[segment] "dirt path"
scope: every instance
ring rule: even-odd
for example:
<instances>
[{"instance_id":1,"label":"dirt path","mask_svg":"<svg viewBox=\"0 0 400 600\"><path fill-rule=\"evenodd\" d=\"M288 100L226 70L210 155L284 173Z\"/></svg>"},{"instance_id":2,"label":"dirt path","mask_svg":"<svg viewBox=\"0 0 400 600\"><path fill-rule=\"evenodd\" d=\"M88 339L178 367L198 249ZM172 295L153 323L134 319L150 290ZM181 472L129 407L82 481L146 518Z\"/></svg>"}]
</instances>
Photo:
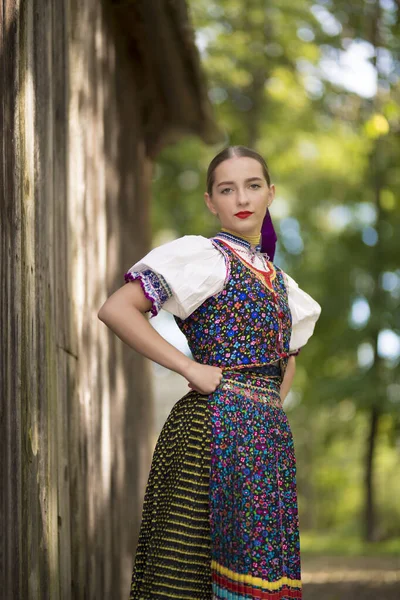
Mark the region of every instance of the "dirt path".
<instances>
[{"instance_id":1,"label":"dirt path","mask_svg":"<svg viewBox=\"0 0 400 600\"><path fill-rule=\"evenodd\" d=\"M302 557L303 600L400 600L400 558L394 557Z\"/></svg>"}]
</instances>

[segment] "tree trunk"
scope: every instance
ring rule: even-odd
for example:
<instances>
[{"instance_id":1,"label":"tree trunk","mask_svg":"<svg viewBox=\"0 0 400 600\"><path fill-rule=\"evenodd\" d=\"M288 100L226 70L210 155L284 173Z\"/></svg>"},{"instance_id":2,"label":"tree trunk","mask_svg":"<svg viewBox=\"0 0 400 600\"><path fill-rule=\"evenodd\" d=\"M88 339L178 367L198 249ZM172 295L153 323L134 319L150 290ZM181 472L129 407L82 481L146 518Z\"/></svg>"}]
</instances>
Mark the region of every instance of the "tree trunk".
<instances>
[{"instance_id":1,"label":"tree trunk","mask_svg":"<svg viewBox=\"0 0 400 600\"><path fill-rule=\"evenodd\" d=\"M383 403L384 403L382 361L378 354L378 339L381 326L379 315L382 315L385 299L380 283L382 268L383 225L384 217L381 202L381 195L384 184L385 173L381 158L382 154L382 141L378 136L371 156L370 163L371 185L374 190L376 213L376 228L378 235L378 240L372 256L371 266L374 282L373 292L371 298L372 313L378 316L373 319L372 327L375 357L371 374L374 387L374 395L369 411L369 430L366 444L364 480L365 484L364 513L364 540L374 542L377 538L377 520L374 480L374 462L379 422ZM376 0L374 5L371 9L371 17L370 42L374 49L374 55L371 62L377 71L378 77L378 90L370 105L371 112L381 112L381 102L379 93L381 82L383 76L380 72L380 63L378 59L382 41L380 26L382 17L380 2Z\"/></svg>"},{"instance_id":2,"label":"tree trunk","mask_svg":"<svg viewBox=\"0 0 400 600\"><path fill-rule=\"evenodd\" d=\"M365 465L365 504L364 527L364 537L366 541L374 541L376 538L376 521L375 500L373 476L374 472L374 460L380 413L377 406L372 406L369 415L369 427L368 436L366 442Z\"/></svg>"}]
</instances>

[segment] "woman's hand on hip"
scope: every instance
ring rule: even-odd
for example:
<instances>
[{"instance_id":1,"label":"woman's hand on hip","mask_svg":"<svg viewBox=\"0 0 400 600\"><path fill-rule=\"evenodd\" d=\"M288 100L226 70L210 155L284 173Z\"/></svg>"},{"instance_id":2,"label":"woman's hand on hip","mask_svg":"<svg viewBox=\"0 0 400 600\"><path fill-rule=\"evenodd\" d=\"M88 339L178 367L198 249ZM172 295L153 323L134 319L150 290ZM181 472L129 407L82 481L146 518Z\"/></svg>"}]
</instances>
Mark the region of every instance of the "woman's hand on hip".
<instances>
[{"instance_id":1,"label":"woman's hand on hip","mask_svg":"<svg viewBox=\"0 0 400 600\"><path fill-rule=\"evenodd\" d=\"M192 361L184 374L185 377L188 381L188 387L202 394L207 395L214 392L221 382L222 378L222 368L206 365Z\"/></svg>"}]
</instances>

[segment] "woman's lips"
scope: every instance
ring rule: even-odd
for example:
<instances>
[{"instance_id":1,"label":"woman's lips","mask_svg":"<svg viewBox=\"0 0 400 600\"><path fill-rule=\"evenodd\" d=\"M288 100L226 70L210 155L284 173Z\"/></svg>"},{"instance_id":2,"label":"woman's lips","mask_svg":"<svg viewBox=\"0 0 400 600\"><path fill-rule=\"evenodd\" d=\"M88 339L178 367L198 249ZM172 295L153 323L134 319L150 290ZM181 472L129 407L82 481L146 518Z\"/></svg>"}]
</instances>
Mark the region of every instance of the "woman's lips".
<instances>
[{"instance_id":1,"label":"woman's lips","mask_svg":"<svg viewBox=\"0 0 400 600\"><path fill-rule=\"evenodd\" d=\"M242 211L244 212L239 212L235 214L235 216L241 219L243 219L247 218L253 214L252 212L246 211Z\"/></svg>"}]
</instances>

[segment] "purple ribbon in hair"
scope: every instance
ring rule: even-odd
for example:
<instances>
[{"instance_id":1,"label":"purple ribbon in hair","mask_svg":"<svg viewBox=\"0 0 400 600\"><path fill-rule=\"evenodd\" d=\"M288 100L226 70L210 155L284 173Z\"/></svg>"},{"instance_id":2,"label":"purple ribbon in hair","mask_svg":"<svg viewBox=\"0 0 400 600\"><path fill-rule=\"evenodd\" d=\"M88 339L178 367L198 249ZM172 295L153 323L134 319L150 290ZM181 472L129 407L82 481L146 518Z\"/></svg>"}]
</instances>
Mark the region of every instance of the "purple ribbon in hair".
<instances>
[{"instance_id":1,"label":"purple ribbon in hair","mask_svg":"<svg viewBox=\"0 0 400 600\"><path fill-rule=\"evenodd\" d=\"M274 256L276 247L277 237L271 218L268 207L262 224L261 231L261 253L267 253L270 261L273 261Z\"/></svg>"}]
</instances>

